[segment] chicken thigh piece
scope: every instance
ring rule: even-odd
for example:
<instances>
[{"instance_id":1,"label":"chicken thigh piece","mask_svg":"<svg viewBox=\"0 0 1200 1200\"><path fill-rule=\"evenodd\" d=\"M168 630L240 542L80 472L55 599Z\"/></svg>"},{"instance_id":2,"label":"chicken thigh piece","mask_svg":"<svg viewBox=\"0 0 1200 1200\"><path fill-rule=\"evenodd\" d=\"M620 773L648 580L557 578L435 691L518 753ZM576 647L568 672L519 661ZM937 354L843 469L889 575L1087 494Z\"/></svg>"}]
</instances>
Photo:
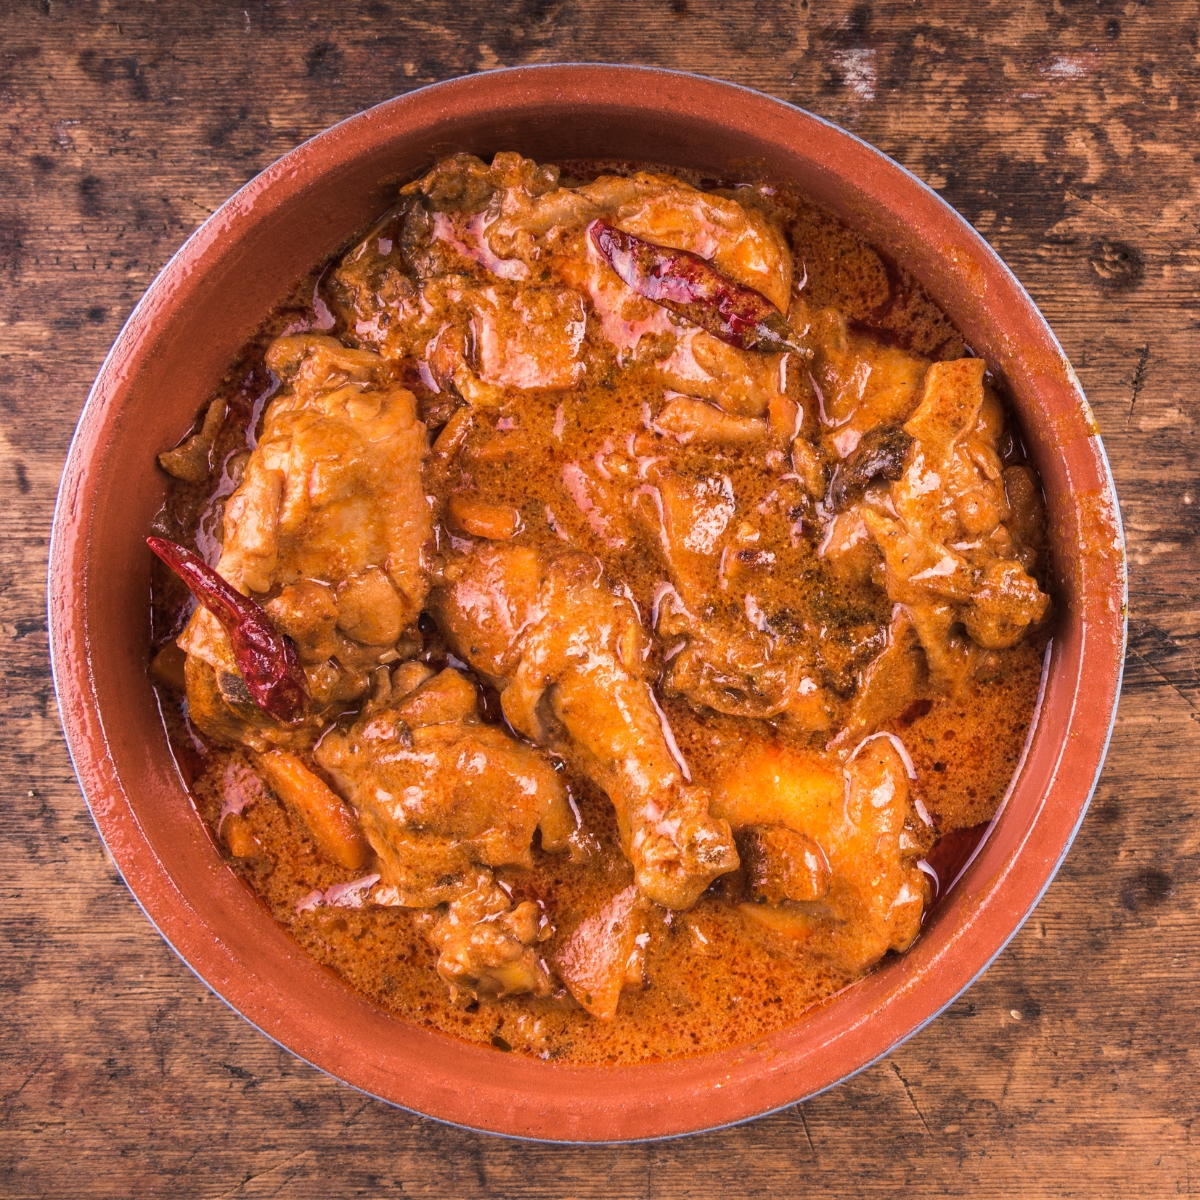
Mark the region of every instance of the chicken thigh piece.
<instances>
[{"instance_id":1,"label":"chicken thigh piece","mask_svg":"<svg viewBox=\"0 0 1200 1200\"><path fill-rule=\"evenodd\" d=\"M400 903L408 907L428 907L454 899L480 866L532 866L531 842L540 827L545 850L563 849L575 823L561 781L540 753L479 720L476 687L460 673L448 668L403 696L388 684L373 698L350 728L332 728L317 748L314 757L357 811L365 834L380 859L385 884L396 888ZM420 667L408 663L396 672L399 679Z\"/></svg>"},{"instance_id":2,"label":"chicken thigh piece","mask_svg":"<svg viewBox=\"0 0 1200 1200\"><path fill-rule=\"evenodd\" d=\"M633 604L610 588L596 559L571 551L550 558L526 546L475 545L446 564L441 584L432 592L430 609L458 654L501 688L504 713L517 731L553 749L605 791L616 811L622 844L643 895L670 908L688 908L715 878L735 868L738 860L727 823L709 816L707 791L689 785L690 776L647 679L644 664L645 634Z\"/></svg>"},{"instance_id":3,"label":"chicken thigh piece","mask_svg":"<svg viewBox=\"0 0 1200 1200\"><path fill-rule=\"evenodd\" d=\"M388 673L379 671L374 695L350 728L334 727L317 746L314 758L356 810L364 833L376 854L383 887L392 903L423 909L447 903L450 907L429 934L441 953L438 971L450 985L477 998L547 991L549 975L532 948L550 930L536 905L526 901L516 907L493 879L490 867L532 865L532 839L540 828L542 849L563 850L576 825L563 785L549 763L538 752L479 720L477 689L463 674L449 668L438 674L413 661Z\"/></svg>"},{"instance_id":4,"label":"chicken thigh piece","mask_svg":"<svg viewBox=\"0 0 1200 1200\"><path fill-rule=\"evenodd\" d=\"M371 352L346 349L331 338L308 334L278 339L267 352L267 363L287 384L266 410L262 432L240 484L225 507L223 551L215 570L236 589L260 602L277 628L294 641L313 704L309 723L287 728L248 704L226 632L206 608L197 609L178 642L189 656L186 670L192 717L211 736L261 749L270 743L301 746L311 742L324 708L365 694L371 669L382 659L396 659L398 643L421 611L428 585L423 556L431 534L431 515L421 487L420 468L428 447L412 393L392 383L387 363Z\"/></svg>"},{"instance_id":5,"label":"chicken thigh piece","mask_svg":"<svg viewBox=\"0 0 1200 1200\"><path fill-rule=\"evenodd\" d=\"M903 474L891 485L886 506L862 504L862 519L884 557L888 598L905 606L935 677L955 687L976 669L984 651L1008 649L1046 615L1050 600L1025 568L1033 560L1011 527L1013 513L997 448L1004 421L998 401L983 387L984 363L977 358L936 363L928 369L921 402L902 428L911 441ZM969 638L955 632L960 622Z\"/></svg>"}]
</instances>

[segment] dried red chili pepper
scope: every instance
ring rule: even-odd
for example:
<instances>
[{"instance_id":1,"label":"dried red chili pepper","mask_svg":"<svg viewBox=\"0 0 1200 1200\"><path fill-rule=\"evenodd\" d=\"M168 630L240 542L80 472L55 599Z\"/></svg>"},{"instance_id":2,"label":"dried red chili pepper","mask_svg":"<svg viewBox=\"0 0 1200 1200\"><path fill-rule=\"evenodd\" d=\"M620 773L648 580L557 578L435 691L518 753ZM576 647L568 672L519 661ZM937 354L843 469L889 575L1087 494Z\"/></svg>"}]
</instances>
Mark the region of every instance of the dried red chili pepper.
<instances>
[{"instance_id":1,"label":"dried red chili pepper","mask_svg":"<svg viewBox=\"0 0 1200 1200\"><path fill-rule=\"evenodd\" d=\"M689 252L660 247L625 232L598 218L588 225L588 234L601 255L628 286L645 298L681 316L721 340L742 350L791 351L807 356L811 351L800 343L782 315L766 297L721 273L703 258Z\"/></svg>"},{"instance_id":2,"label":"dried red chili pepper","mask_svg":"<svg viewBox=\"0 0 1200 1200\"><path fill-rule=\"evenodd\" d=\"M306 680L291 639L276 629L263 609L253 600L239 592L199 557L180 545L158 537L148 537L147 543L151 550L179 576L203 606L217 618L230 638L236 661L248 691L257 705L270 715L284 722L294 721L305 713L309 699Z\"/></svg>"}]
</instances>

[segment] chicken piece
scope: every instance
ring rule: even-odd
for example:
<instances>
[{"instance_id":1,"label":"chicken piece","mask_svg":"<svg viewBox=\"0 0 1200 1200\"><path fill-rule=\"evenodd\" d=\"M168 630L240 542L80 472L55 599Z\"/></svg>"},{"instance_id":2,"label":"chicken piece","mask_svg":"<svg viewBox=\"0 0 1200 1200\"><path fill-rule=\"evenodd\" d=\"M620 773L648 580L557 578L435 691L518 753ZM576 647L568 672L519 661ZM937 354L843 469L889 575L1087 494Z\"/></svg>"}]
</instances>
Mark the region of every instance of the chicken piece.
<instances>
[{"instance_id":1,"label":"chicken piece","mask_svg":"<svg viewBox=\"0 0 1200 1200\"><path fill-rule=\"evenodd\" d=\"M664 693L683 697L697 710L710 709L727 715L764 720L775 719L798 730L825 730L832 725L834 706L832 696L816 679L801 648L775 638L728 614L721 618L699 619L669 602L663 605L657 631L664 637L683 636L685 644L673 655L663 686Z\"/></svg>"},{"instance_id":2,"label":"chicken piece","mask_svg":"<svg viewBox=\"0 0 1200 1200\"><path fill-rule=\"evenodd\" d=\"M163 469L176 478L193 483L199 483L208 478L212 468L211 458L213 446L225 420L227 407L223 398L210 402L201 427L173 449L159 454L158 460Z\"/></svg>"},{"instance_id":3,"label":"chicken piece","mask_svg":"<svg viewBox=\"0 0 1200 1200\"><path fill-rule=\"evenodd\" d=\"M524 209L557 185L558 171L505 152L488 166L470 154L441 159L427 175L402 189L400 201L339 264L330 278L334 306L361 345L371 346L391 361L411 356L422 361L439 387L456 392L473 405L487 396L487 388L570 387L584 372L580 352L585 325L582 296L559 287L513 287L531 279L530 265L506 251L502 257L493 252L484 234L486 225L514 209Z\"/></svg>"},{"instance_id":4,"label":"chicken piece","mask_svg":"<svg viewBox=\"0 0 1200 1200\"><path fill-rule=\"evenodd\" d=\"M535 948L554 932L538 905L528 900L515 905L487 873L480 873L474 885L451 902L445 915L434 925L428 936L440 953L436 971L456 995L460 992L475 1000L496 1000L519 994L548 995L553 987L548 967Z\"/></svg>"},{"instance_id":5,"label":"chicken piece","mask_svg":"<svg viewBox=\"0 0 1200 1200\"><path fill-rule=\"evenodd\" d=\"M559 262L559 270L589 295L604 337L622 357L638 351L641 338L647 338L650 354L665 385L684 393L715 401L734 416L761 416L783 386L782 355L738 350L672 316L619 281L587 237L579 255L572 240L570 256ZM661 247L695 253L738 282L755 289L786 313L790 296L792 265L790 253L780 232L760 214L728 199L703 194L669 177L640 173L632 177L602 177L579 191L596 204L596 212L618 228Z\"/></svg>"},{"instance_id":6,"label":"chicken piece","mask_svg":"<svg viewBox=\"0 0 1200 1200\"><path fill-rule=\"evenodd\" d=\"M504 404L506 389L570 388L580 382L587 371L583 353L587 314L582 294L567 287L517 287L499 283L483 286L466 276L448 275L411 282L411 299L354 327L356 338L392 362L411 357L420 360L435 385L452 396L458 395L473 408L499 408Z\"/></svg>"},{"instance_id":7,"label":"chicken piece","mask_svg":"<svg viewBox=\"0 0 1200 1200\"><path fill-rule=\"evenodd\" d=\"M577 292L553 287L525 287L520 289L496 286L474 291L470 296L473 332L481 379L486 383L513 388L567 388L581 381L587 367L580 356L587 322L582 296Z\"/></svg>"},{"instance_id":8,"label":"chicken piece","mask_svg":"<svg viewBox=\"0 0 1200 1200\"><path fill-rule=\"evenodd\" d=\"M784 312L791 298L792 258L785 237L762 214L731 199L702 192L670 176L641 172L628 176L603 176L574 190L558 188L535 195L525 182L504 188L498 205L493 201L496 218L486 223L482 231L493 255L515 255L530 263L533 251L544 238L584 228L593 219L603 217L621 229L640 238L671 249L686 250L710 261L735 280L762 293Z\"/></svg>"},{"instance_id":9,"label":"chicken piece","mask_svg":"<svg viewBox=\"0 0 1200 1200\"><path fill-rule=\"evenodd\" d=\"M713 879L737 866L737 857L727 825L708 816L706 791L688 785L690 776L648 682L644 663L645 635L634 606L607 586L600 563L588 555L568 552L551 557L530 548L492 544L474 547L445 565L442 584L432 593L430 609L457 654L501 688L504 713L516 731L556 751L605 791L615 807L622 844L642 894L671 908L688 908Z\"/></svg>"},{"instance_id":10,"label":"chicken piece","mask_svg":"<svg viewBox=\"0 0 1200 1200\"><path fill-rule=\"evenodd\" d=\"M643 337L662 346L660 368L668 385L718 402L737 415L761 415L779 387L781 356L743 352L671 319L665 310L638 295L618 279L582 232L590 221L602 217L624 231L663 247L689 251L709 260L734 279L760 292L785 313L791 294L792 258L784 235L759 212L732 199L703 193L672 177L643 172L630 176L604 176L575 190L560 188L537 193L511 165L513 183L496 187L478 231L492 261L521 262L532 272L549 257L570 285L588 294L604 338L622 355L635 351Z\"/></svg>"},{"instance_id":11,"label":"chicken piece","mask_svg":"<svg viewBox=\"0 0 1200 1200\"><path fill-rule=\"evenodd\" d=\"M428 933L439 954L438 973L453 991L477 999L499 999L519 993L547 994L551 989L550 973L534 947L553 933L539 907L529 900L515 905L488 868L502 865L532 867L532 838L539 829L543 850L562 851L575 828L575 819L557 773L539 754L479 719L477 689L461 673L449 668L435 675L422 663L410 662L379 675L374 696L351 728L333 728L322 740L314 757L356 809L363 831L376 854L386 902L409 907L449 906Z\"/></svg>"},{"instance_id":12,"label":"chicken piece","mask_svg":"<svg viewBox=\"0 0 1200 1200\"><path fill-rule=\"evenodd\" d=\"M817 349L812 374L820 398L822 423L834 431L828 436L840 459L850 455L862 434L884 422L904 422L920 401L922 382L929 364L927 360L885 345L871 337L855 335L848 330L845 317L835 310L811 311L802 299L797 299L789 314L789 323L798 330L805 329Z\"/></svg>"},{"instance_id":13,"label":"chicken piece","mask_svg":"<svg viewBox=\"0 0 1200 1200\"><path fill-rule=\"evenodd\" d=\"M713 402L730 415L740 417L762 417L772 405L784 398L786 354L735 348L698 328L681 328L674 331L678 340L669 355L656 363L656 371L668 387L685 395Z\"/></svg>"},{"instance_id":14,"label":"chicken piece","mask_svg":"<svg viewBox=\"0 0 1200 1200\"><path fill-rule=\"evenodd\" d=\"M921 402L903 428L912 441L903 475L890 486L887 507L864 504L860 512L872 538L885 555L887 596L908 609L935 678L958 687L976 667L980 648L997 651L1013 645L1046 614L1050 601L1019 561L1017 541L1003 523L1010 515L996 444L1004 423L998 401L983 386L984 363L974 358L931 365ZM961 622L971 641L954 632Z\"/></svg>"},{"instance_id":15,"label":"chicken piece","mask_svg":"<svg viewBox=\"0 0 1200 1200\"><path fill-rule=\"evenodd\" d=\"M554 770L539 753L479 720L475 687L460 673L449 668L405 694L395 695L407 680L402 675L382 686L351 728L333 728L318 745L314 758L356 810L365 835L378 856L384 885L395 888L398 901L407 907L426 907L456 899L481 866L532 866L532 838L539 828L544 850L563 850L575 824L562 783Z\"/></svg>"},{"instance_id":16,"label":"chicken piece","mask_svg":"<svg viewBox=\"0 0 1200 1200\"><path fill-rule=\"evenodd\" d=\"M913 620L904 606L897 604L888 630L886 646L860 674L857 689L842 729L830 744L829 749L850 748L865 736L872 734L888 721L904 712L920 692L926 681L927 671L924 656Z\"/></svg>"},{"instance_id":17,"label":"chicken piece","mask_svg":"<svg viewBox=\"0 0 1200 1200\"><path fill-rule=\"evenodd\" d=\"M657 471L657 485L647 485L635 493L635 511L644 526L661 547L672 582L685 606L697 613L719 590L719 571L722 551L727 541L727 531L737 511L732 482L727 475L686 476L675 472Z\"/></svg>"},{"instance_id":18,"label":"chicken piece","mask_svg":"<svg viewBox=\"0 0 1200 1200\"><path fill-rule=\"evenodd\" d=\"M571 934L554 958L554 964L571 994L592 1016L609 1021L615 1016L622 990L642 985L642 948L648 938L644 931L645 903L635 886L631 886L614 896L597 912L583 920Z\"/></svg>"},{"instance_id":19,"label":"chicken piece","mask_svg":"<svg viewBox=\"0 0 1200 1200\"><path fill-rule=\"evenodd\" d=\"M656 420L655 428L672 435L682 444L742 445L765 439L768 433L767 421L751 417L733 416L703 401L684 396L672 396Z\"/></svg>"},{"instance_id":20,"label":"chicken piece","mask_svg":"<svg viewBox=\"0 0 1200 1200\"><path fill-rule=\"evenodd\" d=\"M420 558L430 536L430 522L418 479L425 452L425 430L416 417L413 394L387 383L387 364L371 353L347 350L331 338L302 335L278 339L267 352L267 364L292 385L271 403L242 488L227 504L224 548L219 568L231 582L259 592L304 578L338 582L374 565L381 566L393 581L409 621L419 612L429 585ZM275 504L264 508L258 502L263 495L278 496Z\"/></svg>"},{"instance_id":21,"label":"chicken piece","mask_svg":"<svg viewBox=\"0 0 1200 1200\"><path fill-rule=\"evenodd\" d=\"M541 552L528 545L497 547L476 545L466 555L454 558L443 568L441 585L431 592L429 609L462 658L499 685L516 671L524 649L523 637L543 615L540 601L546 568Z\"/></svg>"},{"instance_id":22,"label":"chicken piece","mask_svg":"<svg viewBox=\"0 0 1200 1200\"><path fill-rule=\"evenodd\" d=\"M379 346L405 334L398 328L418 318L421 305L413 278L456 277L470 283L528 279L530 269L519 259L499 259L482 237L484 222L502 208L529 202L557 185L558 169L536 164L513 153L498 154L490 167L471 155L462 154L442 159L422 178L402 188L399 201L342 260L329 280L335 309L351 329L368 344Z\"/></svg>"},{"instance_id":23,"label":"chicken piece","mask_svg":"<svg viewBox=\"0 0 1200 1200\"><path fill-rule=\"evenodd\" d=\"M787 847L779 837L759 844L765 854L804 852L815 844L828 871L828 890L822 896L771 904L744 903L740 910L751 919L850 970L862 971L890 949L905 950L917 935L930 888L916 861L928 840L912 836L910 830L921 825L911 802L904 761L885 736L866 742L841 771L777 746L762 746L745 757L715 791L713 807L737 830L753 826L782 826L806 839L795 847ZM775 870L776 891L802 891L806 877L815 893L823 887L820 863L793 862Z\"/></svg>"},{"instance_id":24,"label":"chicken piece","mask_svg":"<svg viewBox=\"0 0 1200 1200\"><path fill-rule=\"evenodd\" d=\"M271 742L294 746L312 740L327 707L363 695L370 670L384 653L395 657L397 639L419 614L429 585L422 559L432 533L430 512L421 488L420 467L427 450L424 426L417 420L414 395L389 382L387 365L374 353L346 349L331 337L303 335L278 339L268 350L267 363L289 386L267 406L261 437L247 464L244 479L225 507L223 551L216 570L245 595L269 596L266 612L295 641L314 704L308 727L285 730L261 712L235 704L237 669L227 635L207 609L198 608L179 640L180 647L209 670L188 671L193 716L207 733L262 749ZM233 706L223 717L212 704Z\"/></svg>"},{"instance_id":25,"label":"chicken piece","mask_svg":"<svg viewBox=\"0 0 1200 1200\"><path fill-rule=\"evenodd\" d=\"M675 592L661 591L656 609L657 631L661 637L684 639L672 657L663 687L667 694L684 696L692 706L738 716L765 719L779 717L800 729L828 729L832 714L830 698L800 648L771 634L752 594L746 591L738 601L730 589L733 575L724 570L726 562L738 562L729 532L737 508L731 482L727 476L689 477L666 471L657 473L658 485L643 488L636 511L647 528L656 532Z\"/></svg>"}]
</instances>

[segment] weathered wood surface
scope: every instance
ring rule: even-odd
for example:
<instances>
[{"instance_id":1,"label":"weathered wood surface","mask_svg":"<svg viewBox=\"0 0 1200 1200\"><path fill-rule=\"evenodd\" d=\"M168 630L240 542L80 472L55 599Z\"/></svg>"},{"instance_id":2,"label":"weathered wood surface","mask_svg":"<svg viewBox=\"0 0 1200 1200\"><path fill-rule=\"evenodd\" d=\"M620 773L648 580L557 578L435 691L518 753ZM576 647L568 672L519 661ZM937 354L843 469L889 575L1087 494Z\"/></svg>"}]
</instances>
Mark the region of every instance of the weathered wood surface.
<instances>
[{"instance_id":1,"label":"weathered wood surface","mask_svg":"<svg viewBox=\"0 0 1200 1200\"><path fill-rule=\"evenodd\" d=\"M730 0L494 0L486 4L127 3L6 0L0 7L0 591L4 787L0 1053L0 1193L8 1197L171 1196L842 1196L886 1194L1168 1195L1200 1189L1200 1132L1195 1132L1200 960L1196 766L1200 765L1200 612L1196 600L1200 449L1197 444L1197 117L1200 15L1193 0L1032 4L947 0L938 6ZM981 982L922 1034L856 1079L794 1110L722 1133L657 1145L587 1149L526 1146L447 1129L366 1098L291 1058L217 1002L157 937L108 863L79 794L59 731L46 656L43 568L60 464L89 384L131 306L184 237L236 187L297 142L356 110L429 81L505 64L599 58L693 69L756 87L833 119L882 148L932 184L991 240L1050 318L1093 401L1117 475L1134 570L1129 671L1109 764L1073 852L1031 920Z\"/></svg>"}]
</instances>

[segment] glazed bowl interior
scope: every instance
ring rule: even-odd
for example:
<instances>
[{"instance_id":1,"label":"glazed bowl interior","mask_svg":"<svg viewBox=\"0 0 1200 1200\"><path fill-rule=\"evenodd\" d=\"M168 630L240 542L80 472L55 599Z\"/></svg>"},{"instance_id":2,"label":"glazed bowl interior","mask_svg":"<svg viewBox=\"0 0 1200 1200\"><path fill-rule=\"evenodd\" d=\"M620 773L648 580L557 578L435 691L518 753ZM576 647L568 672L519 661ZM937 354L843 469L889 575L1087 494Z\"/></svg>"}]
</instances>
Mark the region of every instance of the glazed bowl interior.
<instances>
[{"instance_id":1,"label":"glazed bowl interior","mask_svg":"<svg viewBox=\"0 0 1200 1200\"><path fill-rule=\"evenodd\" d=\"M1119 686L1124 624L1123 552L1111 481L1088 406L1049 328L1014 278L972 229L912 176L853 137L805 113L741 88L689 76L634 68L563 66L502 71L426 88L350 119L291 153L244 188L194 235L146 294L104 364L80 423L64 477L52 544L51 617L54 666L65 729L85 795L114 858L148 916L195 971L245 1017L297 1054L361 1089L437 1118L505 1134L561 1140L623 1140L685 1133L744 1119L811 1095L860 1069L930 1020L980 972L1015 932L1053 876L1084 813L1104 753ZM753 1045L682 1061L609 1069L550 1065L451 1040L387 1015L352 992L290 939L222 861L190 803L167 743L147 673L150 557L142 541L166 493L153 456L180 438L242 345L300 278L390 204L397 182L412 178L446 152L467 151L484 156L511 149L541 161L614 158L698 169L715 177L788 179L915 274L1009 389L1046 490L1059 612L1038 721L1007 804L972 864L928 921L916 945L791 1027Z\"/></svg>"}]
</instances>

